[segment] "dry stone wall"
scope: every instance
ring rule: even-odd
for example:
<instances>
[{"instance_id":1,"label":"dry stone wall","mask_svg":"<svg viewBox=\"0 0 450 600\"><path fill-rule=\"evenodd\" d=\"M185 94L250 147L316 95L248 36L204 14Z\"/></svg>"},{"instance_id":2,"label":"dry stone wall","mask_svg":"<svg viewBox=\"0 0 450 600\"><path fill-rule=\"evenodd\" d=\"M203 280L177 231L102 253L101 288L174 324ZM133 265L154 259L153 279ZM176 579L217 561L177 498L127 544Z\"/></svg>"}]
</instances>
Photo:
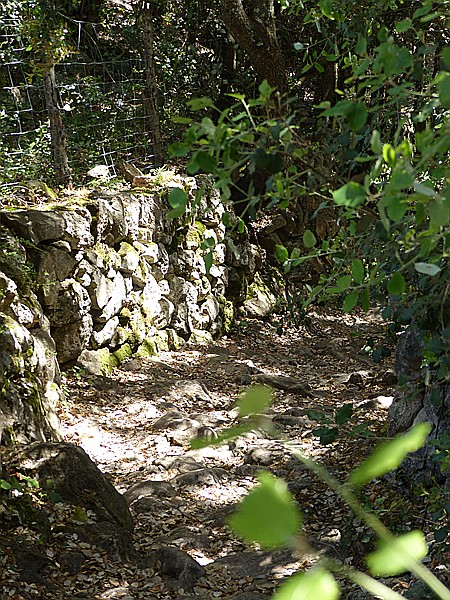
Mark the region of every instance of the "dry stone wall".
<instances>
[{"instance_id":1,"label":"dry stone wall","mask_svg":"<svg viewBox=\"0 0 450 600\"><path fill-rule=\"evenodd\" d=\"M55 406L61 395L59 365L78 363L91 373L105 373L131 355L150 355L160 350L175 349L186 343L207 343L222 329L228 276L226 261L225 229L221 219L224 208L214 188L205 180L173 176L169 181L155 182L151 188L117 192L111 191L94 192L79 201L30 209L2 210L0 214L0 429L4 442L10 438L24 441L54 439L59 437ZM182 187L193 201L201 184L203 190L199 201L198 218L167 220L167 190L171 187ZM207 237L215 240L212 268L206 272L202 243Z\"/></svg>"}]
</instances>

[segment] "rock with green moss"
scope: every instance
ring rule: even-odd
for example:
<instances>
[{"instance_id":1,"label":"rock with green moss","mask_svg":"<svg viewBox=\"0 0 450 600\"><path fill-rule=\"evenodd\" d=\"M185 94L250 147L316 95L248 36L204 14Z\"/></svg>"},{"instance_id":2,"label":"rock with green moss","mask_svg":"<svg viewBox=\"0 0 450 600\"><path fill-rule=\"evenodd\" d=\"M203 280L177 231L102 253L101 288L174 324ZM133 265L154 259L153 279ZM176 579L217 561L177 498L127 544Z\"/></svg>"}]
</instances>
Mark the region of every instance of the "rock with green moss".
<instances>
[{"instance_id":1,"label":"rock with green moss","mask_svg":"<svg viewBox=\"0 0 450 600\"><path fill-rule=\"evenodd\" d=\"M202 330L198 330L194 329L191 334L187 343L191 346L208 346L213 343L213 337L209 331Z\"/></svg>"},{"instance_id":2,"label":"rock with green moss","mask_svg":"<svg viewBox=\"0 0 450 600\"><path fill-rule=\"evenodd\" d=\"M22 443L61 438L60 424L56 412L56 405L62 396L59 384L59 370L56 360L54 342L45 330L30 331L11 316L0 313L0 439L2 438L4 430L9 428L10 434L6 434L7 440L3 439L4 443L13 439Z\"/></svg>"},{"instance_id":3,"label":"rock with green moss","mask_svg":"<svg viewBox=\"0 0 450 600\"><path fill-rule=\"evenodd\" d=\"M118 253L121 259L119 270L127 274L131 274L135 272L138 267L140 260L140 256L138 250L132 245L126 242L121 242L120 247Z\"/></svg>"},{"instance_id":4,"label":"rock with green moss","mask_svg":"<svg viewBox=\"0 0 450 600\"><path fill-rule=\"evenodd\" d=\"M149 357L157 355L157 341L153 338L146 338L143 342L138 348L136 352L134 356L144 358Z\"/></svg>"},{"instance_id":5,"label":"rock with green moss","mask_svg":"<svg viewBox=\"0 0 450 600\"><path fill-rule=\"evenodd\" d=\"M133 354L132 348L131 347L129 343L125 343L117 349L111 353L111 355L117 362L117 366L119 365L127 359L131 358Z\"/></svg>"},{"instance_id":6,"label":"rock with green moss","mask_svg":"<svg viewBox=\"0 0 450 600\"><path fill-rule=\"evenodd\" d=\"M267 316L272 313L277 305L277 296L273 293L265 282L264 283L259 274L256 274L253 282L248 286L247 297L243 305L246 316L258 318Z\"/></svg>"},{"instance_id":7,"label":"rock with green moss","mask_svg":"<svg viewBox=\"0 0 450 600\"><path fill-rule=\"evenodd\" d=\"M222 328L224 333L229 334L233 327L235 323L236 315L235 307L232 301L228 300L223 296L220 296L218 299L221 318L222 320Z\"/></svg>"}]
</instances>

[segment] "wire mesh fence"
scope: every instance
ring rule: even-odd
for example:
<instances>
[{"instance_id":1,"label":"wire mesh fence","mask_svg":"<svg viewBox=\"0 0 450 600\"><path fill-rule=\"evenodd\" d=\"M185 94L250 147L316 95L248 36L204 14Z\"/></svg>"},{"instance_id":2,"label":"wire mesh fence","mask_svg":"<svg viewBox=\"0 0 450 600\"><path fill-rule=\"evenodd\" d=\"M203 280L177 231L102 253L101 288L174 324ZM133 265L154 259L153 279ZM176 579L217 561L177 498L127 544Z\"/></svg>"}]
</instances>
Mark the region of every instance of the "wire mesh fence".
<instances>
[{"instance_id":1,"label":"wire mesh fence","mask_svg":"<svg viewBox=\"0 0 450 600\"><path fill-rule=\"evenodd\" d=\"M71 61L56 65L56 77L60 109L67 134L69 162L75 181L82 181L89 169L99 164L108 165L111 175L116 175L116 165L119 158L137 163L143 168L153 165L152 134L145 113L143 99L145 84L144 61L137 58L91 62L82 59L81 55L71 57ZM42 79L33 73L26 58L26 52L14 33L4 28L0 38L0 47L4 50L0 67L0 189L31 179L52 179L53 172L50 132L44 97Z\"/></svg>"}]
</instances>

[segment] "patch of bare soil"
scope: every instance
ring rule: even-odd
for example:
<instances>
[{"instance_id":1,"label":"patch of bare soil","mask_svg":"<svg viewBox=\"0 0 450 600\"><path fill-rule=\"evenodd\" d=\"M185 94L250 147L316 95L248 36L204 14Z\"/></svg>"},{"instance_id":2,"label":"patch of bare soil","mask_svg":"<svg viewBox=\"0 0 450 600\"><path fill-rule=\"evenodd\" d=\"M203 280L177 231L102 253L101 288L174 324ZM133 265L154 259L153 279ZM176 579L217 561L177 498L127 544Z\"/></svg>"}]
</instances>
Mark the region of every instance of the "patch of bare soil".
<instances>
[{"instance_id":1,"label":"patch of bare soil","mask_svg":"<svg viewBox=\"0 0 450 600\"><path fill-rule=\"evenodd\" d=\"M164 353L150 360L132 359L109 377L90 377L76 370L64 374L68 400L60 410L66 440L81 446L127 499L135 522L133 545L139 557L152 556L156 548L181 549L197 562L191 575L192 563L177 569L166 568L160 555L145 565L140 560L112 561L110 554L75 534L61 545L54 534L46 547L47 558L59 566L46 581L22 581L13 560L2 566L3 591L0 598L157 599L182 598L233 598L247 600L270 597L283 578L298 570L308 568L325 552L347 564L361 567L364 553L373 546L371 535L330 490L292 456L284 441L294 442L307 455L324 464L335 477L344 482L350 470L368 454L382 432L396 380L388 357L375 364L364 348L394 345L380 319L336 314L316 313L306 325L279 333L271 322L244 322L233 336L218 341L211 347ZM227 517L242 497L255 485L255 476L262 468L285 479L305 518L305 535L294 548L269 553L245 545L227 528ZM236 423L235 402L244 389L256 381L274 388L274 402L268 414L274 428L271 435L261 429L222 445L192 451L189 440L199 434L214 439L221 430ZM406 503L404 498L395 503L380 483L369 486L363 499L382 514L384 508L390 523L401 522ZM90 513L57 501L50 507L45 505L53 530L76 520L90 519ZM340 427L336 441L321 446L318 427L334 428L337 411L346 404L353 404L353 416ZM357 599L372 597L347 584L342 597ZM408 581L395 581L394 586L400 593L408 588ZM17 536L33 534L17 526ZM417 520L423 518L417 505Z\"/></svg>"}]
</instances>

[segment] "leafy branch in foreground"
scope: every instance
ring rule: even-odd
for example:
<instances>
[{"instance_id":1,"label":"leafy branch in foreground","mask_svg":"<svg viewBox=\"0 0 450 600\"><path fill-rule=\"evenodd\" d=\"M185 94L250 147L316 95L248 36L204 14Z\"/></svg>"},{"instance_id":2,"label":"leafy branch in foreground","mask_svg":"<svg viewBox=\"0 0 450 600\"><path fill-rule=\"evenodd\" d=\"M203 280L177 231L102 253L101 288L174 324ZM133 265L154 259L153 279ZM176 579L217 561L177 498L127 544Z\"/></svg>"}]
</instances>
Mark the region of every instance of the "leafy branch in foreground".
<instances>
[{"instance_id":1,"label":"leafy branch in foreground","mask_svg":"<svg viewBox=\"0 0 450 600\"><path fill-rule=\"evenodd\" d=\"M379 540L377 549L366 556L366 562L371 576L326 557L321 558L313 569L294 575L275 592L274 600L293 600L297 598L319 598L323 600L336 600L340 594L340 588L332 573L356 583L370 592L386 600L398 599L402 597L373 577L390 576L409 571L424 582L441 600L450 600L450 590L421 563L429 551L423 533L417 529L395 537L373 513L368 512L357 499L357 492L364 484L397 468L409 453L417 450L424 445L432 426L427 423L420 423L407 432L379 445L371 455L352 472L345 483L339 482L320 464L306 456L296 445L286 441L280 442L300 461L313 472L348 505L351 510L374 531ZM258 484L242 501L237 511L229 519L230 528L247 542L256 543L265 548L273 548L294 544L296 539L301 533L303 518L284 481L266 472L261 472L258 477ZM272 391L264 385L246 389L237 403L238 413L241 422L260 416L272 402ZM223 432L219 439L223 441L240 434L243 430L238 426ZM208 443L194 439L194 447Z\"/></svg>"}]
</instances>

